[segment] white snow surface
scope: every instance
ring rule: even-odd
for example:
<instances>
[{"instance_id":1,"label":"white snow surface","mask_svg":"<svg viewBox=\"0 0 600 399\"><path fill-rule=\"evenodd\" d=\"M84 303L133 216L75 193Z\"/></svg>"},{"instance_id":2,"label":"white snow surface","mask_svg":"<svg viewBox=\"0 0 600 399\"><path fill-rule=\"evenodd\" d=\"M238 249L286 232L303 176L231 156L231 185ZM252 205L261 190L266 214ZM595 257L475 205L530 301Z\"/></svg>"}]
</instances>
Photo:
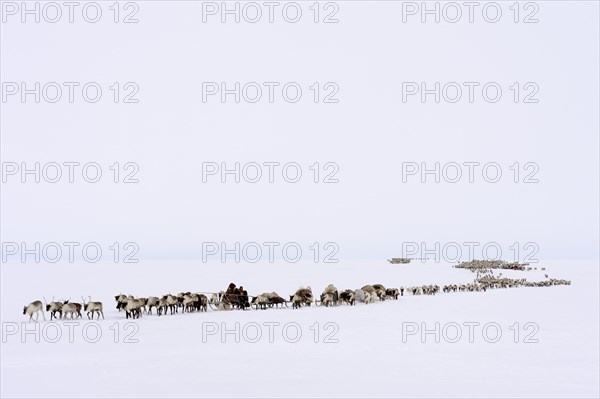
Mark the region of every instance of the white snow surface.
<instances>
[{"instance_id":1,"label":"white snow surface","mask_svg":"<svg viewBox=\"0 0 600 399\"><path fill-rule=\"evenodd\" d=\"M440 293L434 296L410 296L369 305L272 309L181 314L163 316L145 315L134 322L138 330L131 338L139 342L124 343L134 326L126 326L125 314L115 309L114 295L122 293L139 297L156 296L184 291L213 292L225 289L230 282L243 285L251 295L274 290L287 299L300 286L311 286L316 296L331 282L340 290L376 283L390 287L471 282L475 274L444 264L417 261L407 265L391 265L384 261L341 261L337 264L204 264L196 261L148 262L132 265L115 264L73 265L3 264L1 268L2 304L1 397L454 397L599 397L599 285L598 261L540 261L537 271L500 271L504 277L524 277L531 281L545 280L544 274L573 281L570 286L500 289L483 292ZM22 313L23 306L37 299L59 297L80 301L82 295L104 303L106 319L88 327L86 339L93 339L98 325L102 334L97 343L86 342L81 331L90 323L85 315L74 328L72 344L64 320L52 325L46 313L47 322L21 324L28 320ZM435 323L440 323L439 344L434 333L403 336L402 329L416 326L435 330ZM492 343L496 329L489 329L485 338L482 329L485 324L502 328L498 342ZM39 330L40 343L35 343L35 334L21 335L23 327ZM234 331L239 322L239 343L234 333L220 335L223 327ZM472 343L469 338L468 322L481 323L473 328ZM216 335L203 335L203 329L220 328ZM63 333L57 343L50 343L59 327ZM450 342L456 335L456 324L463 333L456 343ZM293 343L297 331L288 326L299 327L302 335ZM267 323L275 323L271 340ZM6 332L15 326L20 330L12 336ZM254 342L258 325L263 336ZM520 333L515 344L515 323ZM289 333L284 337L282 330L287 324ZM114 330L120 331L116 344Z\"/></svg>"}]
</instances>

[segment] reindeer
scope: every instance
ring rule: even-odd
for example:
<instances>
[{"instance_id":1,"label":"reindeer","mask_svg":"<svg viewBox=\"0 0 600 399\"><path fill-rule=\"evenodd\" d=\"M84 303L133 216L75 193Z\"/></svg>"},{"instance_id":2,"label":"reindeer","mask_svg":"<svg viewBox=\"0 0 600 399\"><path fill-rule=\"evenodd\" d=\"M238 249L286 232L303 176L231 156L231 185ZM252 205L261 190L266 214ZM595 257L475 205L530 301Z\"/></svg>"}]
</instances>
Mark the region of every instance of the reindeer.
<instances>
[{"instance_id":1,"label":"reindeer","mask_svg":"<svg viewBox=\"0 0 600 399\"><path fill-rule=\"evenodd\" d=\"M159 302L157 306L157 315L160 316L164 313L163 312L166 314L167 309L166 296L163 296L163 297L159 299Z\"/></svg>"},{"instance_id":2,"label":"reindeer","mask_svg":"<svg viewBox=\"0 0 600 399\"><path fill-rule=\"evenodd\" d=\"M265 310L269 304L271 302L266 294L261 294L251 300L252 305L255 305L256 309L260 308L261 309Z\"/></svg>"},{"instance_id":3,"label":"reindeer","mask_svg":"<svg viewBox=\"0 0 600 399\"><path fill-rule=\"evenodd\" d=\"M352 306L353 305L355 304L355 292L349 289L347 289L339 294L339 298L342 303L346 303Z\"/></svg>"},{"instance_id":4,"label":"reindeer","mask_svg":"<svg viewBox=\"0 0 600 399\"><path fill-rule=\"evenodd\" d=\"M41 301L37 300L36 300L23 308L23 314L26 315L30 316L29 321L30 322L32 321L32 317L34 313L36 314L36 318L35 322L38 322L39 317L39 313L37 312L41 312L44 320L45 322L45 317L43 309L43 305Z\"/></svg>"},{"instance_id":5,"label":"reindeer","mask_svg":"<svg viewBox=\"0 0 600 399\"><path fill-rule=\"evenodd\" d=\"M148 299L146 298L140 297L142 298L135 298L139 300L143 303L141 309L142 312L146 312L147 314L146 304L147 306Z\"/></svg>"},{"instance_id":6,"label":"reindeer","mask_svg":"<svg viewBox=\"0 0 600 399\"><path fill-rule=\"evenodd\" d=\"M177 303L176 307L179 308L181 307L183 309L182 312L186 311L183 303L186 295L191 295L191 292L181 292L176 295Z\"/></svg>"},{"instance_id":7,"label":"reindeer","mask_svg":"<svg viewBox=\"0 0 600 399\"><path fill-rule=\"evenodd\" d=\"M268 304L269 308L274 306L277 308L278 303L279 305L280 303L283 308L284 304L287 308L287 304L285 300L275 292L269 292L271 293L266 293L262 294L265 295L268 299L269 303Z\"/></svg>"},{"instance_id":8,"label":"reindeer","mask_svg":"<svg viewBox=\"0 0 600 399\"><path fill-rule=\"evenodd\" d=\"M59 313L60 318L62 318L62 309L63 305L62 301L55 302L53 296L52 301L49 305L46 300L43 296L44 302L46 305L46 311L50 312L51 320L56 317L56 313Z\"/></svg>"},{"instance_id":9,"label":"reindeer","mask_svg":"<svg viewBox=\"0 0 600 399\"><path fill-rule=\"evenodd\" d=\"M354 291L355 301L364 303L365 301L365 292L361 289L357 289L355 290Z\"/></svg>"},{"instance_id":10,"label":"reindeer","mask_svg":"<svg viewBox=\"0 0 600 399\"><path fill-rule=\"evenodd\" d=\"M73 318L73 313L76 313L76 317L78 318L82 318L82 312L81 314L82 306L82 305L78 303L70 303L70 297L69 299L63 302L63 313L64 315L67 311L71 314L71 318ZM65 309L65 305L70 305L66 308Z\"/></svg>"},{"instance_id":11,"label":"reindeer","mask_svg":"<svg viewBox=\"0 0 600 399\"><path fill-rule=\"evenodd\" d=\"M299 308L303 305L310 306L313 300L313 296L311 287L310 286L306 288L301 288L297 290L295 294L290 296L290 300L293 304L292 308Z\"/></svg>"},{"instance_id":12,"label":"reindeer","mask_svg":"<svg viewBox=\"0 0 600 399\"><path fill-rule=\"evenodd\" d=\"M196 310L196 305L199 300L198 296L197 294L185 293L183 297L181 304L183 308L182 312L186 312L187 311L188 313L194 310Z\"/></svg>"},{"instance_id":13,"label":"reindeer","mask_svg":"<svg viewBox=\"0 0 600 399\"><path fill-rule=\"evenodd\" d=\"M326 307L333 306L334 302L334 296L333 294L324 292L323 294L322 292L320 299L321 299L321 303L325 305Z\"/></svg>"},{"instance_id":14,"label":"reindeer","mask_svg":"<svg viewBox=\"0 0 600 399\"><path fill-rule=\"evenodd\" d=\"M366 293L370 293L369 294L375 291L375 288L371 285L366 285L362 287L361 290Z\"/></svg>"},{"instance_id":15,"label":"reindeer","mask_svg":"<svg viewBox=\"0 0 600 399\"><path fill-rule=\"evenodd\" d=\"M90 319L90 312L91 314L91 319L93 320L94 313L95 311L98 315L98 320L101 314L104 320L103 310L103 306L102 302L91 302L91 296L88 297L88 302L86 303L84 298L82 296L83 305L84 309L87 313L88 319Z\"/></svg>"},{"instance_id":16,"label":"reindeer","mask_svg":"<svg viewBox=\"0 0 600 399\"><path fill-rule=\"evenodd\" d=\"M305 302L305 298L302 296L296 293L296 294L290 296L290 300L292 303L292 308L295 309L300 308Z\"/></svg>"},{"instance_id":17,"label":"reindeer","mask_svg":"<svg viewBox=\"0 0 600 399\"><path fill-rule=\"evenodd\" d=\"M339 297L338 291L336 287L332 284L329 284L324 290L320 298L322 303L326 305L324 306L337 305Z\"/></svg>"},{"instance_id":18,"label":"reindeer","mask_svg":"<svg viewBox=\"0 0 600 399\"><path fill-rule=\"evenodd\" d=\"M202 294L196 294L197 298L196 302L193 303L195 310L207 312L208 306L208 298L206 295Z\"/></svg>"},{"instance_id":19,"label":"reindeer","mask_svg":"<svg viewBox=\"0 0 600 399\"><path fill-rule=\"evenodd\" d=\"M133 296L130 295L128 296L121 294L118 295L114 297L117 303L116 308L119 312L120 311L125 308L126 304L129 299L133 299Z\"/></svg>"},{"instance_id":20,"label":"reindeer","mask_svg":"<svg viewBox=\"0 0 600 399\"><path fill-rule=\"evenodd\" d=\"M80 313L80 309L78 312L78 308L75 303L70 303L67 301L65 301L62 306L63 316L66 320L70 314L71 317L69 318L74 319L76 317L79 317ZM74 317L73 315L77 315Z\"/></svg>"},{"instance_id":21,"label":"reindeer","mask_svg":"<svg viewBox=\"0 0 600 399\"><path fill-rule=\"evenodd\" d=\"M386 296L387 296L393 299L397 300L400 295L399 292L399 290L395 288L390 288L386 289Z\"/></svg>"},{"instance_id":22,"label":"reindeer","mask_svg":"<svg viewBox=\"0 0 600 399\"><path fill-rule=\"evenodd\" d=\"M140 318L142 313L142 310L144 306L144 301L141 299L128 299L128 301L124 309L126 313L126 318Z\"/></svg>"},{"instance_id":23,"label":"reindeer","mask_svg":"<svg viewBox=\"0 0 600 399\"><path fill-rule=\"evenodd\" d=\"M173 313L177 313L177 309L178 303L177 297L170 294L166 294L168 295L165 295L159 300L158 313L159 316L163 314L163 312L166 316L167 311L167 307L170 311L172 316Z\"/></svg>"},{"instance_id":24,"label":"reindeer","mask_svg":"<svg viewBox=\"0 0 600 399\"><path fill-rule=\"evenodd\" d=\"M178 301L177 297L170 294L169 294L165 296L166 304L166 306L170 309L171 313L171 315L174 313L178 313ZM165 315L166 313L166 308L165 310Z\"/></svg>"},{"instance_id":25,"label":"reindeer","mask_svg":"<svg viewBox=\"0 0 600 399\"><path fill-rule=\"evenodd\" d=\"M370 301L374 301L376 297L383 301L384 300L386 295L385 288L383 285L379 284L375 284L373 285L366 285L361 288L363 292L370 294Z\"/></svg>"},{"instance_id":26,"label":"reindeer","mask_svg":"<svg viewBox=\"0 0 600 399\"><path fill-rule=\"evenodd\" d=\"M381 301L384 301L386 298L386 288L381 284L374 284L371 286L375 289L376 295Z\"/></svg>"},{"instance_id":27,"label":"reindeer","mask_svg":"<svg viewBox=\"0 0 600 399\"><path fill-rule=\"evenodd\" d=\"M148 314L152 314L152 307L156 307L158 311L159 300L160 301L158 297L148 297L147 302L148 310Z\"/></svg>"}]
</instances>

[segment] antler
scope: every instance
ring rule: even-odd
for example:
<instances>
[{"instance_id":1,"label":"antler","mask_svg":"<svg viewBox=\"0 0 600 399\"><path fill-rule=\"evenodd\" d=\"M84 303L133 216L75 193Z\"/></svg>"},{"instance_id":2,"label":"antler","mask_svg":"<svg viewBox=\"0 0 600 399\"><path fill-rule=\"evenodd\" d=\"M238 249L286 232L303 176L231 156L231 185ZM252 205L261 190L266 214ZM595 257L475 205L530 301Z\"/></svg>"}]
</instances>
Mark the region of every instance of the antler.
<instances>
[{"instance_id":1,"label":"antler","mask_svg":"<svg viewBox=\"0 0 600 399\"><path fill-rule=\"evenodd\" d=\"M88 296L88 304L91 300L91 296Z\"/></svg>"},{"instance_id":2,"label":"antler","mask_svg":"<svg viewBox=\"0 0 600 399\"><path fill-rule=\"evenodd\" d=\"M46 301L45 296L43 296L44 303L47 307L48 303L47 305L47 299Z\"/></svg>"},{"instance_id":3,"label":"antler","mask_svg":"<svg viewBox=\"0 0 600 399\"><path fill-rule=\"evenodd\" d=\"M85 300L83 296L81 296L82 301L85 306Z\"/></svg>"}]
</instances>

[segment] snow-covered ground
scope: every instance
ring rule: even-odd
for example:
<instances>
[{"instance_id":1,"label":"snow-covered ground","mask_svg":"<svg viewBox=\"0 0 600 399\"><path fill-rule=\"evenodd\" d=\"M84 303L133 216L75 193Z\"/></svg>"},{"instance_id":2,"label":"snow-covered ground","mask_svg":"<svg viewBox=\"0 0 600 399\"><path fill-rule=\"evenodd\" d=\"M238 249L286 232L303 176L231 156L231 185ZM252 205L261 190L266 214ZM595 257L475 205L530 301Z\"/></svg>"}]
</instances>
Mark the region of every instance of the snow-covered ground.
<instances>
[{"instance_id":1,"label":"snow-covered ground","mask_svg":"<svg viewBox=\"0 0 600 399\"><path fill-rule=\"evenodd\" d=\"M573 280L570 286L493 290L486 292L449 293L432 296L405 296L395 301L348 307L237 311L145 316L131 323L114 308L114 295L121 293L146 296L186 291L209 292L225 289L230 282L243 285L251 294L274 290L286 298L301 285L310 285L317 295L330 282L342 290L379 282L390 287L471 282L474 273L442 264L416 262L408 265L391 265L383 261L357 261L334 264L210 264L166 261L133 265L112 264L60 265L2 264L1 271L2 302L1 397L365 397L599 397L599 282L598 261L548 261L537 264L547 271L502 271L504 277L520 276L535 281L544 279L544 275ZM41 297L68 297L79 301L82 294L104 302L106 319L91 324L85 317L75 324L46 322L23 324L22 306ZM34 332L22 336L24 326Z\"/></svg>"}]
</instances>

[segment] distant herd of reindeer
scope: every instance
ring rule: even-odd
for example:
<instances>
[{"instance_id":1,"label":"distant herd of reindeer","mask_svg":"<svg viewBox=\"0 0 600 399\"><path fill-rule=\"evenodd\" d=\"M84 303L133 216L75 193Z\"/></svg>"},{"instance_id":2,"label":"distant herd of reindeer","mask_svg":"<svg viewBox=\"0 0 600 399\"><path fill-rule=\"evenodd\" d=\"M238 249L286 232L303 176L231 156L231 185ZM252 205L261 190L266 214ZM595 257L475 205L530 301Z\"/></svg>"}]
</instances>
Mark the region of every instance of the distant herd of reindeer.
<instances>
[{"instance_id":1,"label":"distant herd of reindeer","mask_svg":"<svg viewBox=\"0 0 600 399\"><path fill-rule=\"evenodd\" d=\"M441 290L445 293L483 291L498 288L529 287L544 287L558 285L571 285L569 280L553 279L537 282L529 282L524 279L514 279L485 276L467 284L451 284L441 287L437 285L426 285L403 288L387 288L380 284L365 285L360 289L339 291L333 284L329 284L323 291L319 298L314 298L311 287L300 287L287 301L275 292L269 292L250 297L242 285L238 288L233 282L228 286L227 290L216 293L209 293L210 297L202 293L182 292L176 295L169 294L159 297L136 298L131 295L115 295L116 310L125 312L126 318L140 318L143 313L152 314L153 307L158 316L177 313L193 312L207 312L209 306L215 310L225 310L254 308L261 309L287 307L290 302L294 310L314 303L318 306L335 306L344 304L352 306L358 303L369 304L376 301L396 300L405 293L412 295L435 295ZM82 318L82 309L90 320L96 315L104 319L102 302L93 302L89 296L87 303L82 296L82 303L73 303L71 299L47 302L44 297L45 310L50 313L50 320L55 318L66 319ZM38 321L40 311L45 321L44 304L37 300L23 308L23 314L29 316L29 321ZM32 320L35 313L36 319Z\"/></svg>"}]
</instances>

